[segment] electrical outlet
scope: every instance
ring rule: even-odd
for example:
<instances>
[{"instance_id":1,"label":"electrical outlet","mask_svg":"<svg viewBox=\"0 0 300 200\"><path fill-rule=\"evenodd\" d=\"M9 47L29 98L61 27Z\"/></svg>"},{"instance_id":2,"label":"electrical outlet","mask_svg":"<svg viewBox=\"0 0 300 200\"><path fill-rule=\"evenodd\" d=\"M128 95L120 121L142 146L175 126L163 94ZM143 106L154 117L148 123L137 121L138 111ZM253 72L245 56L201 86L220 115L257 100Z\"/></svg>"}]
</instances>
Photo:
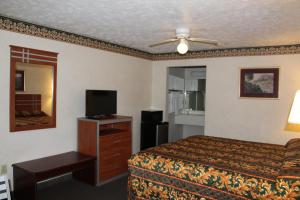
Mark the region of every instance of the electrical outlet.
<instances>
[{"instance_id":1,"label":"electrical outlet","mask_svg":"<svg viewBox=\"0 0 300 200\"><path fill-rule=\"evenodd\" d=\"M0 175L7 174L7 165L3 164L4 165L0 165Z\"/></svg>"}]
</instances>

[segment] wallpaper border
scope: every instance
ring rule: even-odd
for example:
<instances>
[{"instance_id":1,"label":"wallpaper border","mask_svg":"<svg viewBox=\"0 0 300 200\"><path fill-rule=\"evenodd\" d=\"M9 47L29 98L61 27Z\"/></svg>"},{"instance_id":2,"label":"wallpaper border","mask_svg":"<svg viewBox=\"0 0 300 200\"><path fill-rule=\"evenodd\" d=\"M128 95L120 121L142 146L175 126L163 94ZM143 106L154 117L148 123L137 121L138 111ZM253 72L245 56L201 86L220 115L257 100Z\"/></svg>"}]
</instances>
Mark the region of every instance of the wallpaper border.
<instances>
[{"instance_id":1,"label":"wallpaper border","mask_svg":"<svg viewBox=\"0 0 300 200\"><path fill-rule=\"evenodd\" d=\"M21 21L2 16L0 16L0 29L34 36L54 40L65 42L88 47L104 50L149 60L153 60L157 61L162 60L193 59L202 58L225 57L246 56L280 55L291 54L300 54L300 44L288 45L273 46L257 47L233 48L223 49L205 50L197 51L191 51L184 55L179 54L174 52L170 53L161 53L155 54L120 45L84 36L59 30L43 26L33 24L26 22Z\"/></svg>"},{"instance_id":2,"label":"wallpaper border","mask_svg":"<svg viewBox=\"0 0 300 200\"><path fill-rule=\"evenodd\" d=\"M223 57L227 57L248 56L255 56L276 55L296 54L300 54L300 44L295 44L297 45L285 45L277 46L255 47L236 48L222 49L211 50L193 51L186 53L188 54L182 55L181 55L177 53L154 54L152 60L168 60L189 59L206 58Z\"/></svg>"}]
</instances>

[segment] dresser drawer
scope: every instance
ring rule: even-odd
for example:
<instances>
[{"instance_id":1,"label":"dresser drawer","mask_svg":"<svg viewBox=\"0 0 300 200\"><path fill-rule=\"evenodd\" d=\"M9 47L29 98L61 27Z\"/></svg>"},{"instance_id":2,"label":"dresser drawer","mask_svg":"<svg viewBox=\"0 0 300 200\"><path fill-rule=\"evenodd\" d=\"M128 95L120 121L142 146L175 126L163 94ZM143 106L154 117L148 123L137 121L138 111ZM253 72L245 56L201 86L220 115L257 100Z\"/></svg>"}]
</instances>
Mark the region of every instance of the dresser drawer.
<instances>
[{"instance_id":1,"label":"dresser drawer","mask_svg":"<svg viewBox=\"0 0 300 200\"><path fill-rule=\"evenodd\" d=\"M129 132L121 132L123 133L114 134L110 135L100 136L99 145L100 154L106 154L103 152L118 152L122 150L124 148L132 150L131 149L131 133Z\"/></svg>"},{"instance_id":2,"label":"dresser drawer","mask_svg":"<svg viewBox=\"0 0 300 200\"><path fill-rule=\"evenodd\" d=\"M123 152L114 153L110 155L109 154L102 156L100 155L99 163L101 168L105 167L104 168L108 166L112 163L118 162L127 164L127 160L130 158L131 154L132 153L127 150Z\"/></svg>"},{"instance_id":3,"label":"dresser drawer","mask_svg":"<svg viewBox=\"0 0 300 200\"><path fill-rule=\"evenodd\" d=\"M131 122L122 122L118 123L114 123L113 126L115 128L125 131L130 131L131 129Z\"/></svg>"},{"instance_id":4,"label":"dresser drawer","mask_svg":"<svg viewBox=\"0 0 300 200\"><path fill-rule=\"evenodd\" d=\"M99 160L101 164L105 164L110 162L114 162L120 160L127 162L127 161L131 155L132 151L131 150L131 144L125 144L117 146L113 146L110 148L100 149L100 158ZM130 140L129 142L131 142Z\"/></svg>"},{"instance_id":5,"label":"dresser drawer","mask_svg":"<svg viewBox=\"0 0 300 200\"><path fill-rule=\"evenodd\" d=\"M100 168L100 181L104 181L114 177L122 174L128 171L127 159L126 162L121 161L117 161L108 165L107 165L104 167Z\"/></svg>"},{"instance_id":6,"label":"dresser drawer","mask_svg":"<svg viewBox=\"0 0 300 200\"><path fill-rule=\"evenodd\" d=\"M130 156L129 154L125 155L126 154L120 155L121 154L117 155L100 159L100 169L104 170L109 169L113 166L117 165L118 166L120 165L127 166L127 162Z\"/></svg>"},{"instance_id":7,"label":"dresser drawer","mask_svg":"<svg viewBox=\"0 0 300 200\"><path fill-rule=\"evenodd\" d=\"M102 131L110 130L111 129L116 129L121 132L128 131L132 130L131 129L131 122L118 122L120 123L104 124L99 126L99 130Z\"/></svg>"},{"instance_id":8,"label":"dresser drawer","mask_svg":"<svg viewBox=\"0 0 300 200\"><path fill-rule=\"evenodd\" d=\"M99 141L103 148L104 147L113 146L122 145L123 143L126 144L130 143L131 139L131 133L130 135L127 131L126 133L115 134L113 137L112 135L106 136L101 136Z\"/></svg>"},{"instance_id":9,"label":"dresser drawer","mask_svg":"<svg viewBox=\"0 0 300 200\"><path fill-rule=\"evenodd\" d=\"M101 157L108 157L106 156L110 157L116 155L122 155L126 153L127 154L131 154L131 146L130 142L132 141L128 141L128 143L123 143L122 145L116 146L117 145L112 146L108 146L101 148L100 147L100 152L99 152Z\"/></svg>"},{"instance_id":10,"label":"dresser drawer","mask_svg":"<svg viewBox=\"0 0 300 200\"><path fill-rule=\"evenodd\" d=\"M125 157L116 157L113 159L108 159L100 161L100 181L104 181L113 177L119 175L128 171L128 164L127 162L128 158L125 159Z\"/></svg>"}]
</instances>

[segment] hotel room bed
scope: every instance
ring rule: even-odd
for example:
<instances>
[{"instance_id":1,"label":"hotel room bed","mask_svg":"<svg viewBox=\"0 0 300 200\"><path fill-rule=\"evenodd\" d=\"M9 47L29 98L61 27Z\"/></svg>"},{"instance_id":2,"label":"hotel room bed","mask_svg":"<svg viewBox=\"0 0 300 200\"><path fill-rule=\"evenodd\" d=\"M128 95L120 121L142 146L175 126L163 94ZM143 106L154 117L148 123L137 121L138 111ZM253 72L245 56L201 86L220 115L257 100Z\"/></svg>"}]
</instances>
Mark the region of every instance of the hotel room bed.
<instances>
[{"instance_id":1,"label":"hotel room bed","mask_svg":"<svg viewBox=\"0 0 300 200\"><path fill-rule=\"evenodd\" d=\"M41 125L50 124L51 122L51 117L47 116L49 115L46 115L42 116L34 116L20 117L16 117L15 120L16 127L28 126L33 125Z\"/></svg>"},{"instance_id":2,"label":"hotel room bed","mask_svg":"<svg viewBox=\"0 0 300 200\"><path fill-rule=\"evenodd\" d=\"M193 136L191 137L145 150L134 155L129 159L128 198L133 200L138 199L218 199L224 200L235 199L300 199L300 139L292 139L285 145L266 144L221 138L204 136Z\"/></svg>"},{"instance_id":3,"label":"hotel room bed","mask_svg":"<svg viewBox=\"0 0 300 200\"><path fill-rule=\"evenodd\" d=\"M42 111L42 98L41 94L16 94L15 97L15 123L16 127L40 125L50 124L52 119L52 118Z\"/></svg>"}]
</instances>

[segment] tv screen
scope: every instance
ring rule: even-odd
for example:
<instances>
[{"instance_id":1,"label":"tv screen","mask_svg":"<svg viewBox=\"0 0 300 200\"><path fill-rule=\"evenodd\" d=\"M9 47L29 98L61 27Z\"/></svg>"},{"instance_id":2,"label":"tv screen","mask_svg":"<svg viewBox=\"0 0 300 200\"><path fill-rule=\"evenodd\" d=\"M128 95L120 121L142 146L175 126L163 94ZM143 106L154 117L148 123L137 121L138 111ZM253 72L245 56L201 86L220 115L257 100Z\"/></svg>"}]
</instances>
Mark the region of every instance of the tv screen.
<instances>
[{"instance_id":1,"label":"tv screen","mask_svg":"<svg viewBox=\"0 0 300 200\"><path fill-rule=\"evenodd\" d=\"M117 91L103 90L86 90L86 116L89 117L94 117L106 115L112 115L117 113Z\"/></svg>"}]
</instances>

